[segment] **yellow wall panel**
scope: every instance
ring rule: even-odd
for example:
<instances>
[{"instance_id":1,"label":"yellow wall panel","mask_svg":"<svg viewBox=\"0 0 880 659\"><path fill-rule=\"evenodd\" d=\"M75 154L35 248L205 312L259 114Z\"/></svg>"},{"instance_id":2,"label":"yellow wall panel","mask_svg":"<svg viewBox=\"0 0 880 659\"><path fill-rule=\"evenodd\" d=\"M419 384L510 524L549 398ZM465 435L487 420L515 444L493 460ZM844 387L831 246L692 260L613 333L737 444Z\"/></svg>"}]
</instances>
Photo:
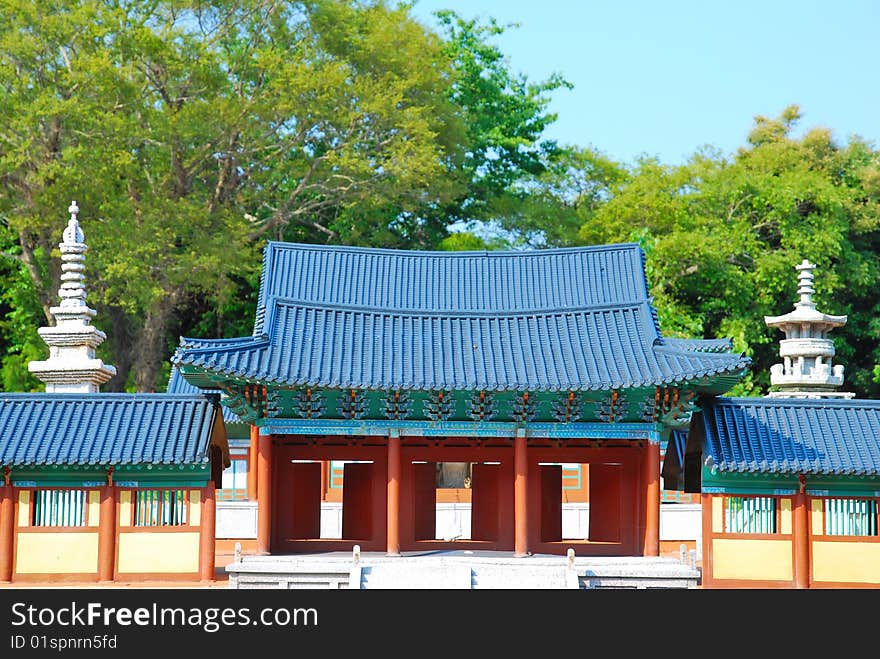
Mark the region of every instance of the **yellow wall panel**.
<instances>
[{"instance_id":1,"label":"yellow wall panel","mask_svg":"<svg viewBox=\"0 0 880 659\"><path fill-rule=\"evenodd\" d=\"M712 497L712 529L713 533L723 533L723 496L713 495Z\"/></svg>"},{"instance_id":2,"label":"yellow wall panel","mask_svg":"<svg viewBox=\"0 0 880 659\"><path fill-rule=\"evenodd\" d=\"M132 499L130 490L126 490L119 492L119 523L120 527L126 527L131 525L131 503Z\"/></svg>"},{"instance_id":3,"label":"yellow wall panel","mask_svg":"<svg viewBox=\"0 0 880 659\"><path fill-rule=\"evenodd\" d=\"M811 499L811 531L812 535L824 535L823 517L824 503L824 499Z\"/></svg>"},{"instance_id":4,"label":"yellow wall panel","mask_svg":"<svg viewBox=\"0 0 880 659\"><path fill-rule=\"evenodd\" d=\"M880 583L880 544L873 542L836 542L814 541L812 545L813 575L813 581Z\"/></svg>"},{"instance_id":5,"label":"yellow wall panel","mask_svg":"<svg viewBox=\"0 0 880 659\"><path fill-rule=\"evenodd\" d=\"M792 556L792 544L790 540L717 539L712 540L712 577L716 579L765 580L789 580L793 579Z\"/></svg>"},{"instance_id":6,"label":"yellow wall panel","mask_svg":"<svg viewBox=\"0 0 880 659\"><path fill-rule=\"evenodd\" d=\"M100 491L96 490L89 490L87 495L88 497L88 527L95 527L99 526L100 516Z\"/></svg>"},{"instance_id":7,"label":"yellow wall panel","mask_svg":"<svg viewBox=\"0 0 880 659\"><path fill-rule=\"evenodd\" d=\"M783 534L792 534L792 500L787 498L782 498L780 501L780 532Z\"/></svg>"},{"instance_id":8,"label":"yellow wall panel","mask_svg":"<svg viewBox=\"0 0 880 659\"><path fill-rule=\"evenodd\" d=\"M97 572L98 548L98 532L86 533L21 533L17 535L16 572L24 574L47 573L93 573Z\"/></svg>"},{"instance_id":9,"label":"yellow wall panel","mask_svg":"<svg viewBox=\"0 0 880 659\"><path fill-rule=\"evenodd\" d=\"M30 526L30 491L26 490L19 491L18 506L18 527L25 527Z\"/></svg>"},{"instance_id":10,"label":"yellow wall panel","mask_svg":"<svg viewBox=\"0 0 880 659\"><path fill-rule=\"evenodd\" d=\"M199 555L199 532L152 533L148 532L121 532L119 538L118 573L189 573L198 571Z\"/></svg>"},{"instance_id":11,"label":"yellow wall panel","mask_svg":"<svg viewBox=\"0 0 880 659\"><path fill-rule=\"evenodd\" d=\"M200 508L201 494L199 490L190 490L190 497L189 524L193 526L198 526L200 523Z\"/></svg>"}]
</instances>

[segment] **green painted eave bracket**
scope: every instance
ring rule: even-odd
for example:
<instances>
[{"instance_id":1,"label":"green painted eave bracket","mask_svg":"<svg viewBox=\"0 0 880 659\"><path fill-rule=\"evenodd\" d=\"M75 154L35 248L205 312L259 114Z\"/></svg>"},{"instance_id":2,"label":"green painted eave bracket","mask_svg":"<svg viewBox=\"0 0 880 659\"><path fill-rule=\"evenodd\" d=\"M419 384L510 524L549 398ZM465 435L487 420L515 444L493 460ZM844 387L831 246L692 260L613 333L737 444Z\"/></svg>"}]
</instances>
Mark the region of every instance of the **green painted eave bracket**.
<instances>
[{"instance_id":1,"label":"green painted eave bracket","mask_svg":"<svg viewBox=\"0 0 880 659\"><path fill-rule=\"evenodd\" d=\"M139 487L143 486L182 487L204 486L210 479L210 467L205 463L193 464L165 465L158 464L142 465L113 465L113 483L122 486ZM108 465L44 465L38 466L26 465L21 467L12 466L10 470L10 478L13 485L21 487L99 487L107 484Z\"/></svg>"},{"instance_id":2,"label":"green painted eave bracket","mask_svg":"<svg viewBox=\"0 0 880 659\"><path fill-rule=\"evenodd\" d=\"M186 381L196 387L212 389L218 387L216 375L211 372L196 366L188 365L178 367L181 375Z\"/></svg>"},{"instance_id":3,"label":"green painted eave bracket","mask_svg":"<svg viewBox=\"0 0 880 659\"><path fill-rule=\"evenodd\" d=\"M749 369L745 369L732 373L721 374L704 377L698 381L684 385L697 391L699 395L717 396L722 395L729 391L747 375Z\"/></svg>"},{"instance_id":4,"label":"green painted eave bracket","mask_svg":"<svg viewBox=\"0 0 880 659\"><path fill-rule=\"evenodd\" d=\"M796 493L801 489L797 474L779 474L759 472L719 472L703 466L701 474L702 478L702 493L747 494L768 494L787 495ZM880 477L867 476L814 475L806 474L805 491L810 496L880 496Z\"/></svg>"}]
</instances>

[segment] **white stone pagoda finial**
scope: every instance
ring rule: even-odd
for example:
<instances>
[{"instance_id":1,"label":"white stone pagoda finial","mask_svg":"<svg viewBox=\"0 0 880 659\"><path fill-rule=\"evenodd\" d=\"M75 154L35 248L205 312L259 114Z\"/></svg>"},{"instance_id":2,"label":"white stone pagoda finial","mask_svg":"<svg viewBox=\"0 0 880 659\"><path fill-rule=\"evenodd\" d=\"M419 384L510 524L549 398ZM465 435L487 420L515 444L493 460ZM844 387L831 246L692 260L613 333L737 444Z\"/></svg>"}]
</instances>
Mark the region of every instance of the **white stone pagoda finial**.
<instances>
[{"instance_id":1,"label":"white stone pagoda finial","mask_svg":"<svg viewBox=\"0 0 880 659\"><path fill-rule=\"evenodd\" d=\"M812 294L816 292L813 286L814 280L813 271L817 266L811 263L805 258L800 265L795 266L799 272L798 277L798 292L800 299L796 306L801 307L807 307L815 309L815 304L812 299Z\"/></svg>"},{"instance_id":2,"label":"white stone pagoda finial","mask_svg":"<svg viewBox=\"0 0 880 659\"><path fill-rule=\"evenodd\" d=\"M833 341L826 336L831 329L842 326L847 322L847 316L834 316L818 312L812 296L815 292L813 272L817 266L805 259L795 267L798 272L798 288L799 300L791 313L775 317L765 316L765 323L770 327L777 327L785 332L786 338L780 341L780 355L783 359L783 363L771 366L771 384L777 389L767 394L771 397L796 397L819 398L827 397L852 398L854 393L836 391L843 383L844 366L831 364L835 352Z\"/></svg>"},{"instance_id":3,"label":"white stone pagoda finial","mask_svg":"<svg viewBox=\"0 0 880 659\"><path fill-rule=\"evenodd\" d=\"M74 200L68 210L72 214L63 233L63 241L59 245L62 256L62 265L61 286L59 290L61 301L60 306L64 308L77 307L84 309L88 308L85 303L86 295L84 283L84 255L87 248L84 242L84 235L78 222L77 216L79 209Z\"/></svg>"},{"instance_id":4,"label":"white stone pagoda finial","mask_svg":"<svg viewBox=\"0 0 880 659\"><path fill-rule=\"evenodd\" d=\"M79 210L76 201L72 201L68 209L71 216L68 222L68 226L63 233L63 243L84 243L84 235L79 225L77 217Z\"/></svg>"},{"instance_id":5,"label":"white stone pagoda finial","mask_svg":"<svg viewBox=\"0 0 880 659\"><path fill-rule=\"evenodd\" d=\"M62 261L61 285L58 292L61 300L59 306L50 308L50 313L55 320L55 325L41 328L37 331L50 348L49 360L30 362L27 368L38 378L46 383L46 391L50 393L98 393L100 385L110 379L116 372L115 368L95 358L95 348L105 340L106 335L89 323L97 312L87 306L84 270L86 246L83 232L78 221L79 208L74 200L68 209L71 215L59 246Z\"/></svg>"}]
</instances>

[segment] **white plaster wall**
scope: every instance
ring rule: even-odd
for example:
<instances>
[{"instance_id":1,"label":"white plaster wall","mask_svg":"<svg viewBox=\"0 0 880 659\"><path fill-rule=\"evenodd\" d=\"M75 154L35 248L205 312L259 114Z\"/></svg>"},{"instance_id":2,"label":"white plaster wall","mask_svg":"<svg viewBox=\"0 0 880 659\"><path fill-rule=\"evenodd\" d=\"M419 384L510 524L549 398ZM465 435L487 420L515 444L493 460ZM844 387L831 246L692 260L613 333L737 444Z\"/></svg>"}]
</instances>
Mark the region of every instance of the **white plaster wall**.
<instances>
[{"instance_id":1,"label":"white plaster wall","mask_svg":"<svg viewBox=\"0 0 880 659\"><path fill-rule=\"evenodd\" d=\"M342 504L338 502L321 502L320 538L325 539L340 539L342 536Z\"/></svg>"},{"instance_id":2,"label":"white plaster wall","mask_svg":"<svg viewBox=\"0 0 880 659\"><path fill-rule=\"evenodd\" d=\"M660 527L660 540L696 540L701 538L702 524L701 504L669 503L671 504L661 504Z\"/></svg>"},{"instance_id":3,"label":"white plaster wall","mask_svg":"<svg viewBox=\"0 0 880 659\"><path fill-rule=\"evenodd\" d=\"M570 503L562 505L562 537L565 539L586 539L588 536L589 522L589 503Z\"/></svg>"},{"instance_id":4,"label":"white plaster wall","mask_svg":"<svg viewBox=\"0 0 880 659\"><path fill-rule=\"evenodd\" d=\"M438 538L446 540L459 539L470 539L471 525L471 507L469 503L438 503L437 507L436 530Z\"/></svg>"},{"instance_id":5,"label":"white plaster wall","mask_svg":"<svg viewBox=\"0 0 880 659\"><path fill-rule=\"evenodd\" d=\"M217 501L216 506L216 538L227 539L239 538L244 539L255 539L257 534L257 507L256 502L244 501Z\"/></svg>"}]
</instances>

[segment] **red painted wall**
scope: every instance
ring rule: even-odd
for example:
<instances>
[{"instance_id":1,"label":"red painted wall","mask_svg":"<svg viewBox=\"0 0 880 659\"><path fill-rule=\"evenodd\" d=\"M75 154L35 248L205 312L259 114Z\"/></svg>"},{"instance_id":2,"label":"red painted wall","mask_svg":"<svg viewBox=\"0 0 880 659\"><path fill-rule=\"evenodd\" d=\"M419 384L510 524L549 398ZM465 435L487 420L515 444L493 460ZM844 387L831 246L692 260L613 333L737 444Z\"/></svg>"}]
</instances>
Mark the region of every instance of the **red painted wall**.
<instances>
[{"instance_id":1,"label":"red painted wall","mask_svg":"<svg viewBox=\"0 0 880 659\"><path fill-rule=\"evenodd\" d=\"M373 504L373 489L374 465L370 463L346 463L344 467L343 510L342 517L342 538L346 540L368 540L372 538Z\"/></svg>"},{"instance_id":2,"label":"red painted wall","mask_svg":"<svg viewBox=\"0 0 880 659\"><path fill-rule=\"evenodd\" d=\"M274 507L273 546L279 547L291 539L320 538L320 508L321 464L317 462L313 463L293 463L286 460L277 462L274 475L275 481Z\"/></svg>"},{"instance_id":3,"label":"red painted wall","mask_svg":"<svg viewBox=\"0 0 880 659\"><path fill-rule=\"evenodd\" d=\"M621 485L623 470L622 465L598 464L590 464L591 477L590 482L590 500L589 537L592 541L611 542L621 542L621 522L620 518L621 498Z\"/></svg>"},{"instance_id":4,"label":"red painted wall","mask_svg":"<svg viewBox=\"0 0 880 659\"><path fill-rule=\"evenodd\" d=\"M471 528L471 537L476 540L497 541L499 536L499 491L501 465L489 465L480 463L473 465Z\"/></svg>"},{"instance_id":5,"label":"red painted wall","mask_svg":"<svg viewBox=\"0 0 880 659\"><path fill-rule=\"evenodd\" d=\"M436 463L430 462L411 464L411 472L413 480L413 515L414 535L416 540L432 540L436 538ZM402 469L403 478L406 478L407 469ZM405 508L403 501L401 501L401 509ZM403 491L401 495L403 500Z\"/></svg>"},{"instance_id":6,"label":"red painted wall","mask_svg":"<svg viewBox=\"0 0 880 659\"><path fill-rule=\"evenodd\" d=\"M540 525L542 542L556 542L562 540L562 520L561 516L562 510L562 467L558 465L540 465L541 511L540 519L535 521Z\"/></svg>"}]
</instances>

